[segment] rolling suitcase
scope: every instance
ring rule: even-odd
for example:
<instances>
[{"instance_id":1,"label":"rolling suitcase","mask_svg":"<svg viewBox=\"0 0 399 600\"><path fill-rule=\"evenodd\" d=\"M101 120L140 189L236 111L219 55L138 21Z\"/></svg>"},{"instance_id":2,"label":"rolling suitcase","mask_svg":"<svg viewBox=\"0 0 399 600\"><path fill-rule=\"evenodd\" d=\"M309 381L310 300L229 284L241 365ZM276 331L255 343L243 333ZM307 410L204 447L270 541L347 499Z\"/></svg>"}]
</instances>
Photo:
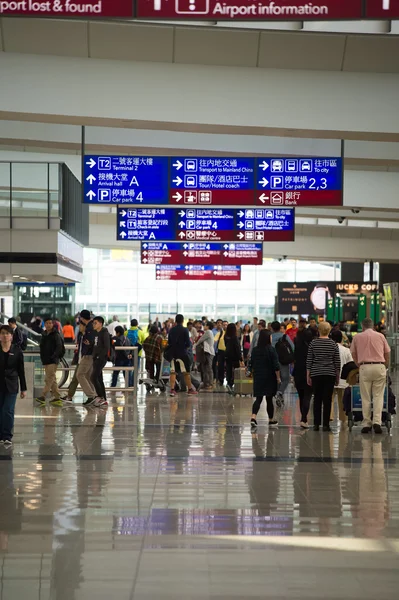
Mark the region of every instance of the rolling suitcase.
<instances>
[{"instance_id":1,"label":"rolling suitcase","mask_svg":"<svg viewBox=\"0 0 399 600\"><path fill-rule=\"evenodd\" d=\"M253 379L248 376L246 368L242 367L243 368L238 368L234 369L234 394L241 395L248 395L253 396Z\"/></svg>"}]
</instances>

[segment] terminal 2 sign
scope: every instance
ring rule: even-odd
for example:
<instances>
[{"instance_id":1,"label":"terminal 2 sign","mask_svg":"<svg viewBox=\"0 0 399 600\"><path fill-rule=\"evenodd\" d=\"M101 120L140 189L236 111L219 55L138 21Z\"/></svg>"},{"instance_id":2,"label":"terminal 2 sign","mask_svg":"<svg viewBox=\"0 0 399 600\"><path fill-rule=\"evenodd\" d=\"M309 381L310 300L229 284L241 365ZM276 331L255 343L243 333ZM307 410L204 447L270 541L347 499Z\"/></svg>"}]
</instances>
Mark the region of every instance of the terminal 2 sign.
<instances>
[{"instance_id":1,"label":"terminal 2 sign","mask_svg":"<svg viewBox=\"0 0 399 600\"><path fill-rule=\"evenodd\" d=\"M399 0L240 0L220 1L212 0L0 0L0 16L26 16L93 19L122 18L133 19L131 18L187 20L238 21L249 20L270 21L283 20L288 21L365 19L392 19L399 18Z\"/></svg>"}]
</instances>

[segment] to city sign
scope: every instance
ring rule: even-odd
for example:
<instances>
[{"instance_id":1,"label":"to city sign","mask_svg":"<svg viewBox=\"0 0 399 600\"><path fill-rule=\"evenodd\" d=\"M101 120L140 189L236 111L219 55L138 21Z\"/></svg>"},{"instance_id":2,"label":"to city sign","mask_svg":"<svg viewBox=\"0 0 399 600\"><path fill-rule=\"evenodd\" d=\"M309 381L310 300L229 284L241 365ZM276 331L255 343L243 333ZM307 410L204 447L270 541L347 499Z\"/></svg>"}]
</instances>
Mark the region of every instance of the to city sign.
<instances>
[{"instance_id":1,"label":"to city sign","mask_svg":"<svg viewBox=\"0 0 399 600\"><path fill-rule=\"evenodd\" d=\"M0 15L19 16L53 17L66 18L83 18L87 19L98 18L132 18L134 15L134 0L32 0L0 0Z\"/></svg>"}]
</instances>

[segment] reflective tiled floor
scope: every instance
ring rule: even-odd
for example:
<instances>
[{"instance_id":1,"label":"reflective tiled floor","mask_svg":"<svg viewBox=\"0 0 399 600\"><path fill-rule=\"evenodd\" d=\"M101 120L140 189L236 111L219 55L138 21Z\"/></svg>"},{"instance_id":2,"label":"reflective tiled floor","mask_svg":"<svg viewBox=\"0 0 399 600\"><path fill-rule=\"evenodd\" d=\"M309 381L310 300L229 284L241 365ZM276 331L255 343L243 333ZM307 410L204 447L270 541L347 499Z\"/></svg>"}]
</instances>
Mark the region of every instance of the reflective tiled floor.
<instances>
[{"instance_id":1,"label":"reflective tiled floor","mask_svg":"<svg viewBox=\"0 0 399 600\"><path fill-rule=\"evenodd\" d=\"M260 412L258 434L251 434L249 423L251 399L218 394L201 394L198 398L140 395L136 401L117 398L105 412L76 405L68 408L34 407L25 401L18 401L13 450L0 449L0 532L1 568L0 599L131 600L231 600L245 598L393 600L399 598L399 435L395 425L390 435L362 437L358 428L352 432L335 430L333 434L300 431L295 394L291 392L279 416L280 428L269 432L264 405Z\"/></svg>"}]
</instances>

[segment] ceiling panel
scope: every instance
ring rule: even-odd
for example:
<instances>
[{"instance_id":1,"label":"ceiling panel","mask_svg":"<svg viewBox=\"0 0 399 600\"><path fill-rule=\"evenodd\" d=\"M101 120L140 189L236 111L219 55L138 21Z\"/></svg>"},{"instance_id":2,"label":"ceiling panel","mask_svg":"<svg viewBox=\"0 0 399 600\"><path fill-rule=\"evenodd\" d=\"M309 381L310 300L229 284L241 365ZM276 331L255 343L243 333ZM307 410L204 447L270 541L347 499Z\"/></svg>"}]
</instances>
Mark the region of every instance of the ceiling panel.
<instances>
[{"instance_id":1,"label":"ceiling panel","mask_svg":"<svg viewBox=\"0 0 399 600\"><path fill-rule=\"evenodd\" d=\"M190 28L176 28L175 33L175 62L177 63L228 66L255 67L257 60L259 33L255 31L228 30L210 30Z\"/></svg>"},{"instance_id":2,"label":"ceiling panel","mask_svg":"<svg viewBox=\"0 0 399 600\"><path fill-rule=\"evenodd\" d=\"M390 73L399 73L399 36L386 35L388 36L348 36L347 41L343 66L343 71L352 71Z\"/></svg>"},{"instance_id":3,"label":"ceiling panel","mask_svg":"<svg viewBox=\"0 0 399 600\"><path fill-rule=\"evenodd\" d=\"M2 19L3 41L5 51L9 52L56 55L61 56L84 57L88 57L88 37L87 35L88 27L87 23L78 21L66 21L46 19L12 18Z\"/></svg>"},{"instance_id":4,"label":"ceiling panel","mask_svg":"<svg viewBox=\"0 0 399 600\"><path fill-rule=\"evenodd\" d=\"M341 70L345 44L345 37L336 35L323 35L300 33L261 32L259 59L258 66L268 68L327 70Z\"/></svg>"},{"instance_id":5,"label":"ceiling panel","mask_svg":"<svg viewBox=\"0 0 399 600\"><path fill-rule=\"evenodd\" d=\"M90 57L101 59L128 60L162 62L172 62L173 58L173 28L130 24L112 23L92 23L90 25Z\"/></svg>"}]
</instances>

